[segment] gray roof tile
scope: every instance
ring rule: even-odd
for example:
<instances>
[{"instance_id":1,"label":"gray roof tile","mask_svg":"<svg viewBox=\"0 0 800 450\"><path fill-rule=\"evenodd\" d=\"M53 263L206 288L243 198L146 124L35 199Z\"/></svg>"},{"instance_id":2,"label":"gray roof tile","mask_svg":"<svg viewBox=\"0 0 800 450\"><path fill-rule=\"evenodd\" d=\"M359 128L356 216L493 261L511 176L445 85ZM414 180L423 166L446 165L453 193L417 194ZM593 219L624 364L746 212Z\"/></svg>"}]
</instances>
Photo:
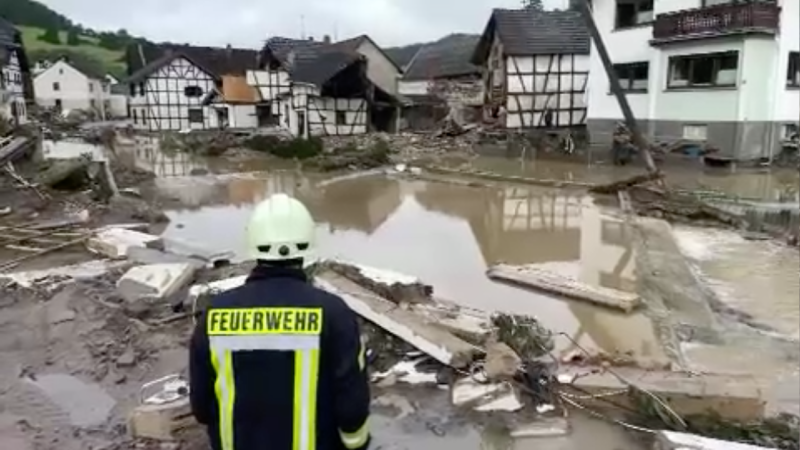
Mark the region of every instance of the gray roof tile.
<instances>
[{"instance_id":1,"label":"gray roof tile","mask_svg":"<svg viewBox=\"0 0 800 450\"><path fill-rule=\"evenodd\" d=\"M469 61L481 36L468 34L451 34L435 42L423 45L412 59L409 66L405 72L404 79L410 80L433 79L478 74L480 69Z\"/></svg>"}]
</instances>

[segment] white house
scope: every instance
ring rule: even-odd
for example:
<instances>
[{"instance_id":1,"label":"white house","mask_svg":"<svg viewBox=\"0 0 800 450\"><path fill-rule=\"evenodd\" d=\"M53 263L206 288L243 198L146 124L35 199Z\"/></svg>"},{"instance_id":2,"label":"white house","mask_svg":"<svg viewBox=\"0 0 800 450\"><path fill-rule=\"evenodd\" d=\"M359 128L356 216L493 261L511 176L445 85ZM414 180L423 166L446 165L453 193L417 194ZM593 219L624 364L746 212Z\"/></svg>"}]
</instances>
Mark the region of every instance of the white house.
<instances>
[{"instance_id":1,"label":"white house","mask_svg":"<svg viewBox=\"0 0 800 450\"><path fill-rule=\"evenodd\" d=\"M738 160L750 160L774 156L789 133L796 128L800 114L800 3L796 0L766 0L747 2L722 0L593 0L594 17L632 108L644 131L657 141L684 139L706 142L720 149L723 155ZM589 129L594 142L605 144L610 142L614 124L623 117L611 90L599 56L592 52L589 97Z\"/></svg>"},{"instance_id":2,"label":"white house","mask_svg":"<svg viewBox=\"0 0 800 450\"><path fill-rule=\"evenodd\" d=\"M26 56L19 31L6 21L0 18L0 115L18 125L26 123L28 119L27 114L26 99L30 97L28 90L30 82Z\"/></svg>"},{"instance_id":3,"label":"white house","mask_svg":"<svg viewBox=\"0 0 800 450\"><path fill-rule=\"evenodd\" d=\"M547 11L495 9L476 48L473 61L483 67L484 101L486 113L501 118L500 110L506 110L504 127L508 128L567 127L585 126L587 110L585 95L589 70L589 37L580 14L574 11Z\"/></svg>"},{"instance_id":4,"label":"white house","mask_svg":"<svg viewBox=\"0 0 800 450\"><path fill-rule=\"evenodd\" d=\"M368 98L374 86L367 77L367 58L352 51L345 51L330 45L308 45L302 41L292 41L280 37L280 41L268 41L261 53L258 69L247 72L247 83L256 88L264 104L265 114L269 114L272 123L298 137L363 134L367 131L369 119Z\"/></svg>"},{"instance_id":5,"label":"white house","mask_svg":"<svg viewBox=\"0 0 800 450\"><path fill-rule=\"evenodd\" d=\"M80 110L95 111L101 119L124 115L124 108L121 112L119 105L115 109L112 99L111 84L108 80L106 74L98 72L90 68L82 67L65 59L60 59L39 71L34 78L34 87L36 103L41 106L50 107L56 107L66 111L75 109Z\"/></svg>"},{"instance_id":6,"label":"white house","mask_svg":"<svg viewBox=\"0 0 800 450\"><path fill-rule=\"evenodd\" d=\"M127 48L126 57L130 76L123 82L129 86L129 116L135 128L144 131L174 131L188 129L209 129L224 126L251 127L256 123L256 99L245 103L227 104L213 93L221 89L225 93L224 76L243 78L247 69L256 68L258 51L243 49L165 45L149 45L137 44ZM239 86L243 83L232 81Z\"/></svg>"}]
</instances>

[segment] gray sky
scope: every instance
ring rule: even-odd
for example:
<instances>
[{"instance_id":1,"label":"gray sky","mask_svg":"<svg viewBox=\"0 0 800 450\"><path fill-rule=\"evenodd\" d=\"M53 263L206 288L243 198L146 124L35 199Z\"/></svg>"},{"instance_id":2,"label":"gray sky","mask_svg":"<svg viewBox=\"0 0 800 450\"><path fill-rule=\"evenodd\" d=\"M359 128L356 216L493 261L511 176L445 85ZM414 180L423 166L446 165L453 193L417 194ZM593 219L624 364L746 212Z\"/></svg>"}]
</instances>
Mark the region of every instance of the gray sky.
<instances>
[{"instance_id":1,"label":"gray sky","mask_svg":"<svg viewBox=\"0 0 800 450\"><path fill-rule=\"evenodd\" d=\"M131 34L144 36L151 40L214 46L223 46L229 43L241 47L258 47L268 36L300 37L303 27L307 34L321 38L325 33L342 39L361 34L368 34L382 46L392 46L432 40L453 32L481 33L492 7L516 8L520 0L136 0L130 1L108 0L40 0L45 4L76 22L100 30L127 29ZM546 8L563 7L567 0L544 0Z\"/></svg>"}]
</instances>

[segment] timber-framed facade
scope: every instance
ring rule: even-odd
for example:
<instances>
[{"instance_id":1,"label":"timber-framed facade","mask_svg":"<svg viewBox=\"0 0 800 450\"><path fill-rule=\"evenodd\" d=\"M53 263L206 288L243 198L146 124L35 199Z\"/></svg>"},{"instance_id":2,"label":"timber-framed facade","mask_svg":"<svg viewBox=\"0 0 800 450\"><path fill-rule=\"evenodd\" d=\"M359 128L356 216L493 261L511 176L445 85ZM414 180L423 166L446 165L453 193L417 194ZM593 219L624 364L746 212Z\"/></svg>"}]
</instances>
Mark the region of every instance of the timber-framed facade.
<instances>
[{"instance_id":1,"label":"timber-framed facade","mask_svg":"<svg viewBox=\"0 0 800 450\"><path fill-rule=\"evenodd\" d=\"M33 101L33 89L30 69L20 33L12 24L0 18L0 113L15 126L22 125L28 121L28 110L27 105Z\"/></svg>"},{"instance_id":2,"label":"timber-framed facade","mask_svg":"<svg viewBox=\"0 0 800 450\"><path fill-rule=\"evenodd\" d=\"M282 39L279 46L268 41L259 57L259 69L247 72L247 82L257 89L263 103L263 114L269 114L273 125L289 132L292 136L301 137L362 134L367 132L370 106L374 99L376 88L368 79L366 58L354 52L343 50L327 45L308 45L306 41L295 41L298 45L290 45L290 41Z\"/></svg>"},{"instance_id":3,"label":"timber-framed facade","mask_svg":"<svg viewBox=\"0 0 800 450\"><path fill-rule=\"evenodd\" d=\"M243 76L247 69L255 66L257 52L250 50L185 46L146 46L138 43L130 48L126 54L131 74L127 80L129 100L128 115L135 129L149 132L191 130L202 130L221 127L223 122L220 110L224 108L228 118L227 105L215 105L209 108L209 100L215 92L223 87L223 77L230 74Z\"/></svg>"},{"instance_id":4,"label":"timber-framed facade","mask_svg":"<svg viewBox=\"0 0 800 450\"><path fill-rule=\"evenodd\" d=\"M501 126L512 129L543 128L547 129L585 127L587 112L586 93L590 62L589 56L590 42L578 12L569 11L496 10L492 15L473 56L473 62L483 67L484 101L485 115L500 121Z\"/></svg>"}]
</instances>

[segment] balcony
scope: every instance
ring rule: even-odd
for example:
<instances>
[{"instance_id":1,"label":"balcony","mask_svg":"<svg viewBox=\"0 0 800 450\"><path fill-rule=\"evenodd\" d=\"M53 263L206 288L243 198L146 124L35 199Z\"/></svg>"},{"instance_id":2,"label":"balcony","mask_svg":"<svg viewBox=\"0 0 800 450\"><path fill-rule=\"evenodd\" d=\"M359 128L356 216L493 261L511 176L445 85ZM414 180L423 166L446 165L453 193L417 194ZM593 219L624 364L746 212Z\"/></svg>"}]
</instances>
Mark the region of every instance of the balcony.
<instances>
[{"instance_id":1,"label":"balcony","mask_svg":"<svg viewBox=\"0 0 800 450\"><path fill-rule=\"evenodd\" d=\"M739 34L765 34L776 35L779 29L780 8L775 1L756 1L751 3L723 4L657 15L653 28L653 39L650 45L659 45L671 42Z\"/></svg>"}]
</instances>

